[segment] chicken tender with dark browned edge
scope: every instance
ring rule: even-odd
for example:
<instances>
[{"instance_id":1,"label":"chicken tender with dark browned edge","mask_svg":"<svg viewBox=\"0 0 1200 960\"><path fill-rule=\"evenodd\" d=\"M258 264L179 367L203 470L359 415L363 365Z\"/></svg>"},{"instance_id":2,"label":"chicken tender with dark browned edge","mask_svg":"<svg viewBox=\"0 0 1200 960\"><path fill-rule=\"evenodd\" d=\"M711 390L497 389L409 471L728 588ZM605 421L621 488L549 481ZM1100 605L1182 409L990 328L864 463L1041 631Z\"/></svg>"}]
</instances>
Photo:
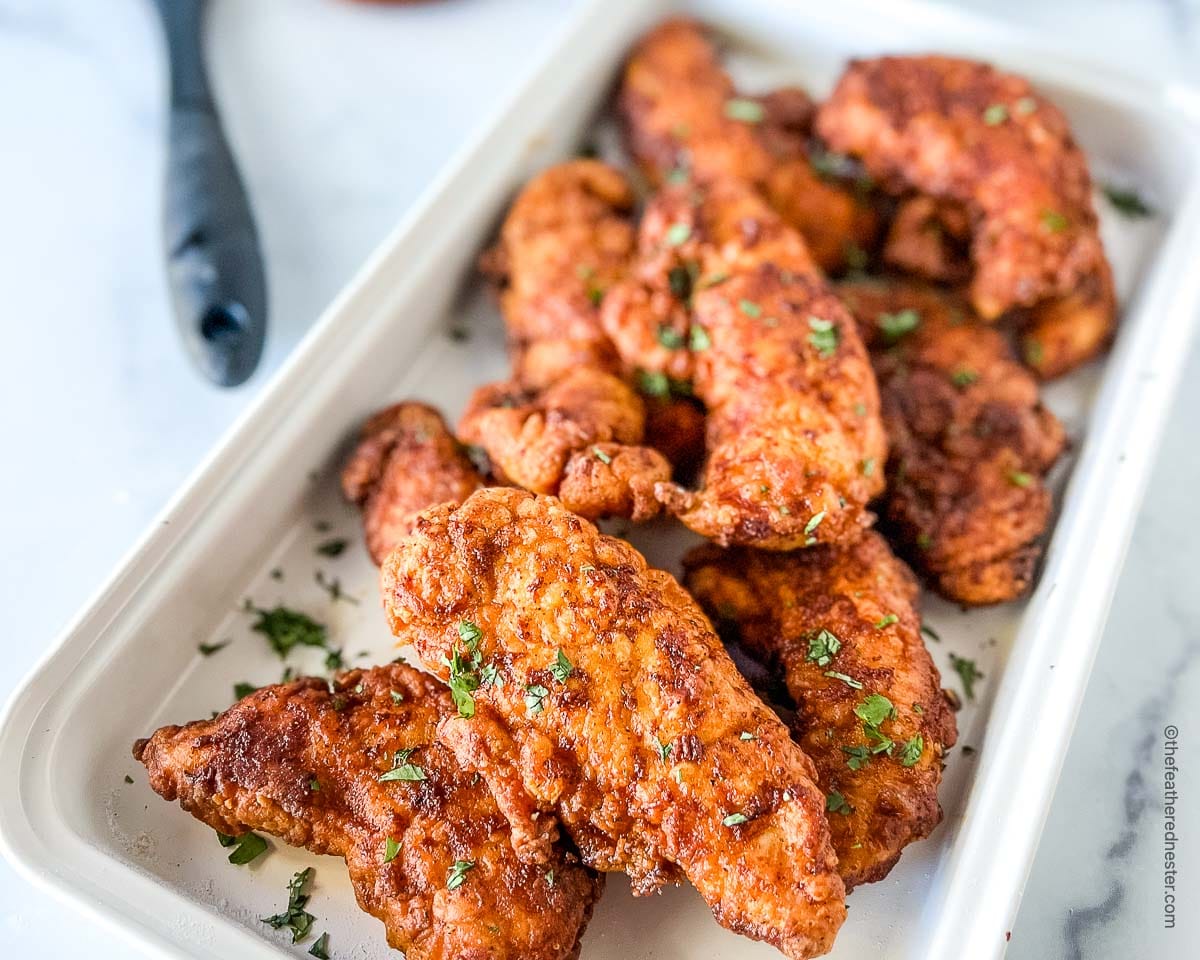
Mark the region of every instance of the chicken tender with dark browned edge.
<instances>
[{"instance_id":1,"label":"chicken tender with dark browned edge","mask_svg":"<svg viewBox=\"0 0 1200 960\"><path fill-rule=\"evenodd\" d=\"M887 456L875 379L854 321L823 280L800 237L744 181L718 180L700 188L668 185L650 203L640 227L638 259L628 279L613 288L603 306L602 321L624 362L644 381L682 385L707 407L707 458L698 492L663 483L655 489L665 507L695 531L723 545L745 545L781 550L856 538L870 522L867 503L883 489L883 476L864 467ZM685 289L678 278L683 274L692 279Z\"/></svg>"},{"instance_id":2,"label":"chicken tender with dark browned edge","mask_svg":"<svg viewBox=\"0 0 1200 960\"><path fill-rule=\"evenodd\" d=\"M469 494L485 484L482 476L436 410L424 404L408 401L386 408L371 416L362 428L360 441L340 476L345 497L362 508L364 532L369 555L376 564L381 563L396 541L411 531L416 515L430 505L443 502L461 503Z\"/></svg>"},{"instance_id":3,"label":"chicken tender with dark browned edge","mask_svg":"<svg viewBox=\"0 0 1200 960\"><path fill-rule=\"evenodd\" d=\"M552 499L510 489L479 490L457 509L429 510L385 562L381 583L392 630L414 645L425 662L457 690L459 715L443 723L440 731L466 768L482 773L511 821L518 850L530 861L541 861L559 825L571 836L588 866L629 873L635 893L646 894L685 877L699 890L722 925L745 936L766 941L796 960L825 953L845 915L843 888L829 843L824 794L813 783L814 767L779 720L738 673L702 612L669 573L652 569L630 544L608 537Z\"/></svg>"},{"instance_id":4,"label":"chicken tender with dark browned edge","mask_svg":"<svg viewBox=\"0 0 1200 960\"><path fill-rule=\"evenodd\" d=\"M389 944L413 960L569 958L577 956L579 941L603 882L561 847L548 847L543 865L524 863L514 853L509 826L483 781L462 769L451 751L435 740L437 723L454 710L449 692L434 678L400 663L340 674L333 685L317 677L262 688L213 719L164 728L134 745L134 754L147 768L152 788L219 832L233 836L259 830L315 852L345 858L360 907L384 923Z\"/></svg>"},{"instance_id":5,"label":"chicken tender with dark browned edge","mask_svg":"<svg viewBox=\"0 0 1200 960\"><path fill-rule=\"evenodd\" d=\"M642 38L627 62L618 99L618 109L630 153L654 184L685 175L701 182L729 176L754 184L785 219L803 234L816 261L827 270L844 265L848 251L871 246L878 228L877 215L852 186L838 180L809 142L809 129L814 111L812 101L802 91L787 89L755 98L740 96L720 63L717 50L701 25L688 19L672 19Z\"/></svg>"},{"instance_id":6,"label":"chicken tender with dark browned edge","mask_svg":"<svg viewBox=\"0 0 1200 960\"><path fill-rule=\"evenodd\" d=\"M818 784L824 792L838 868L847 888L884 878L906 845L926 837L941 820L938 792L944 753L956 741L956 721L940 688L940 676L921 639L916 580L879 534L870 531L854 544L786 554L701 547L685 558L687 588L714 620L752 654L780 673L796 708L794 735L818 769Z\"/></svg>"},{"instance_id":7,"label":"chicken tender with dark browned edge","mask_svg":"<svg viewBox=\"0 0 1200 960\"><path fill-rule=\"evenodd\" d=\"M1089 359L1106 346L1115 327L1115 300L1092 199L1092 183L1084 155L1073 139L1064 115L1022 78L973 61L942 56L891 56L852 61L817 116L816 131L835 149L859 158L872 176L897 194L914 190L939 200L963 205L970 217L971 303L987 322L1017 308L1034 311L1024 354L1041 376L1054 376Z\"/></svg>"},{"instance_id":8,"label":"chicken tender with dark browned edge","mask_svg":"<svg viewBox=\"0 0 1200 960\"><path fill-rule=\"evenodd\" d=\"M1052 496L1044 477L1065 447L1065 432L1056 417L1041 404L1036 380L1018 363L1002 333L980 322L963 299L916 284L885 280L839 283L836 291L857 318L871 352L882 395L884 424L890 444L884 514L904 553L944 597L967 605L989 604L1014 599L1028 590L1041 550L1040 541L1051 520Z\"/></svg>"}]
</instances>

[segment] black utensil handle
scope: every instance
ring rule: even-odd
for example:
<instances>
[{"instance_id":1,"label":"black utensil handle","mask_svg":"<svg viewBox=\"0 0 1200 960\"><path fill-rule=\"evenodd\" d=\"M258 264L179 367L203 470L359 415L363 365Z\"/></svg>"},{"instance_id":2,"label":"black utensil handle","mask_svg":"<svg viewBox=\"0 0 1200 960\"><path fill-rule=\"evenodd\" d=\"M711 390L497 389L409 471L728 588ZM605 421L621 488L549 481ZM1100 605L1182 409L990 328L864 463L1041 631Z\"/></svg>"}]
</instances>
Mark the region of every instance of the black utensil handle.
<instances>
[{"instance_id":1,"label":"black utensil handle","mask_svg":"<svg viewBox=\"0 0 1200 960\"><path fill-rule=\"evenodd\" d=\"M223 386L237 386L252 374L260 358L266 332L266 291L257 235L247 197L208 88L201 43L203 0L157 0L167 40L170 69L170 117L164 204L164 234L169 283L176 321L189 353L202 372L212 381Z\"/></svg>"}]
</instances>

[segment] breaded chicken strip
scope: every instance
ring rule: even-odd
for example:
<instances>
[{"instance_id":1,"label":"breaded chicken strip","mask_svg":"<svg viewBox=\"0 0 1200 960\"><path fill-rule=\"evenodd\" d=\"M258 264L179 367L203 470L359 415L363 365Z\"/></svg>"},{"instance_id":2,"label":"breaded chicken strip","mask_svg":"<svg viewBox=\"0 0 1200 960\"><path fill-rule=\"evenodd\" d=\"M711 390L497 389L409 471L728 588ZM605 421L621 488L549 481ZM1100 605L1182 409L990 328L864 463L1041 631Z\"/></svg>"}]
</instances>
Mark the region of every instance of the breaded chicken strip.
<instances>
[{"instance_id":1,"label":"breaded chicken strip","mask_svg":"<svg viewBox=\"0 0 1200 960\"><path fill-rule=\"evenodd\" d=\"M533 179L515 201L503 225L498 246L487 259L492 273L506 286L500 296L513 356L514 380L477 389L459 423L460 436L486 450L500 478L539 493L556 493L568 501L572 510L594 519L615 511L640 521L660 510L652 492L655 483L670 478L671 466L660 453L644 445L645 411L641 397L618 376L616 357L599 324L599 304L605 292L624 272L633 251L634 236L629 214L633 196L621 172L596 161L578 160L552 167Z\"/></svg>"},{"instance_id":2,"label":"breaded chicken strip","mask_svg":"<svg viewBox=\"0 0 1200 960\"><path fill-rule=\"evenodd\" d=\"M878 533L870 531L854 544L788 554L701 547L685 558L686 586L723 631L729 630L747 650L780 672L797 709L793 730L797 740L817 766L819 786L826 792L829 821L840 872L847 888L884 878L905 846L928 835L942 818L937 796L944 751L956 742L956 721L940 689L939 674L921 640L915 578Z\"/></svg>"},{"instance_id":3,"label":"breaded chicken strip","mask_svg":"<svg viewBox=\"0 0 1200 960\"><path fill-rule=\"evenodd\" d=\"M1043 478L1065 447L1062 424L1041 404L1036 380L1017 363L1003 335L978 321L965 303L931 288L891 280L839 283L836 291L857 318L871 350L883 400L883 417L891 448L885 514L907 555L943 596L964 604L988 604L1014 599L1028 589L1041 548L1039 541L1051 520L1052 496Z\"/></svg>"},{"instance_id":4,"label":"breaded chicken strip","mask_svg":"<svg viewBox=\"0 0 1200 960\"><path fill-rule=\"evenodd\" d=\"M1116 323L1111 274L1100 240L1086 160L1073 139L1063 114L1022 79L981 63L942 56L890 57L852 61L817 116L816 131L836 149L862 159L871 175L896 192L915 191L963 206L971 217L971 302L978 314L990 321L1017 307L1035 310L1032 330L1031 365L1043 375L1055 375L1090 358L1107 344Z\"/></svg>"},{"instance_id":5,"label":"breaded chicken strip","mask_svg":"<svg viewBox=\"0 0 1200 960\"><path fill-rule=\"evenodd\" d=\"M581 935L603 884L561 848L549 848L545 865L536 866L519 861L511 844L509 827L484 783L461 768L451 752L435 740L436 723L454 710L449 694L435 678L398 663L367 670L340 674L333 687L317 677L263 688L212 719L164 728L134 745L134 754L148 769L151 787L221 833L239 835L256 829L316 852L345 858L360 906L385 924L388 943L412 960L454 960L467 957L557 960L576 956Z\"/></svg>"},{"instance_id":6,"label":"breaded chicken strip","mask_svg":"<svg viewBox=\"0 0 1200 960\"><path fill-rule=\"evenodd\" d=\"M740 97L703 28L692 20L673 18L643 37L626 64L618 104L629 151L653 183L660 184L677 170L701 182L729 176L754 184L786 220L803 234L816 261L827 270L843 265L848 249L869 247L877 230L877 216L853 189L833 177L828 169L817 170L819 157L810 150L808 134L813 112L812 101L801 91L790 89L756 98Z\"/></svg>"},{"instance_id":7,"label":"breaded chicken strip","mask_svg":"<svg viewBox=\"0 0 1200 960\"><path fill-rule=\"evenodd\" d=\"M479 490L456 510L441 507L428 511L388 559L381 574L384 603L394 632L413 642L422 658L458 691L460 716L442 723L441 734L467 768L480 771L500 800L522 856L540 861L559 823L567 830L590 867L628 872L639 895L687 877L709 904L718 922L736 932L772 944L794 959L827 952L844 915L843 888L829 843L823 795L813 782L813 765L737 672L699 608L668 573L648 568L639 552L566 511L557 501L510 489Z\"/></svg>"},{"instance_id":8,"label":"breaded chicken strip","mask_svg":"<svg viewBox=\"0 0 1200 960\"><path fill-rule=\"evenodd\" d=\"M822 279L801 238L745 182L720 179L701 189L670 185L652 200L641 225L638 260L630 279L614 287L603 305L602 322L625 362L644 379L686 383L707 408L707 459L698 493L665 483L656 488L659 499L690 528L724 545L739 544L779 550L856 538L870 521L865 505L883 489L882 475L864 470L864 463L886 457L876 382L853 320ZM681 276L693 278L684 288Z\"/></svg>"},{"instance_id":9,"label":"breaded chicken strip","mask_svg":"<svg viewBox=\"0 0 1200 960\"><path fill-rule=\"evenodd\" d=\"M444 502L459 503L485 482L436 409L411 401L390 406L370 417L362 429L360 442L341 473L342 488L347 499L362 508L367 550L375 563L380 564L396 541L410 532L417 514L432 504Z\"/></svg>"}]
</instances>

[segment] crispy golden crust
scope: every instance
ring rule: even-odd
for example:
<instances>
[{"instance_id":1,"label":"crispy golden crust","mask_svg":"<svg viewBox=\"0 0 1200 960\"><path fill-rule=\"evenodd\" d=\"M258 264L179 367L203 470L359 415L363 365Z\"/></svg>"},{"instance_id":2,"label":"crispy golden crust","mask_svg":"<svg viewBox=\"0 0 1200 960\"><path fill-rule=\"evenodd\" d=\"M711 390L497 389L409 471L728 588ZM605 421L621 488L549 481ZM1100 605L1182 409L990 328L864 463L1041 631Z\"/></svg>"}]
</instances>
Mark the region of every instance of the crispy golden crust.
<instances>
[{"instance_id":1,"label":"crispy golden crust","mask_svg":"<svg viewBox=\"0 0 1200 960\"><path fill-rule=\"evenodd\" d=\"M548 852L547 867L524 864L514 854L508 825L484 784L461 769L450 750L435 741L436 724L453 709L447 691L432 677L399 663L340 675L332 694L326 681L313 678L261 689L212 720L165 727L134 745L134 755L147 766L151 787L221 833L236 835L256 829L316 852L344 857L361 907L384 922L389 944L414 960L568 958L574 955L602 881L556 847ZM410 761L422 770L425 780L380 782L399 750L412 750ZM460 888L447 890L447 876L456 859L474 863ZM384 862L386 838L399 842L400 851L390 863ZM546 868L554 868L554 884L547 883Z\"/></svg>"},{"instance_id":2,"label":"crispy golden crust","mask_svg":"<svg viewBox=\"0 0 1200 960\"><path fill-rule=\"evenodd\" d=\"M855 538L871 520L865 506L882 488L882 477L863 473L863 461L886 456L876 384L854 322L818 274L799 235L782 221L750 187L739 181L721 179L702 189L667 187L650 203L640 228L639 259L630 278L613 289L602 310L602 321L626 364L671 380L686 380L707 409L707 455L702 488L695 493L667 483L659 486L659 499L690 528L724 545L743 544L768 549L783 549ZM696 278L682 300L675 279L682 271Z\"/></svg>"},{"instance_id":3,"label":"crispy golden crust","mask_svg":"<svg viewBox=\"0 0 1200 960\"><path fill-rule=\"evenodd\" d=\"M953 201L939 200L927 195L915 195L900 202L889 226L882 253L883 262L900 270L931 280L955 285L965 283L970 277L969 247L971 228L970 217L965 207Z\"/></svg>"},{"instance_id":4,"label":"crispy golden crust","mask_svg":"<svg viewBox=\"0 0 1200 960\"><path fill-rule=\"evenodd\" d=\"M360 442L345 466L341 478L345 497L362 508L364 532L368 551L376 564L381 563L396 541L410 532L417 513L434 504L445 502L460 503L484 481L435 408L416 402L404 402L375 413L363 426Z\"/></svg>"},{"instance_id":5,"label":"crispy golden crust","mask_svg":"<svg viewBox=\"0 0 1200 960\"><path fill-rule=\"evenodd\" d=\"M873 530L852 545L783 555L749 550L723 551L707 545L685 558L686 586L711 616L733 630L744 647L780 672L797 708L794 730L798 741L817 767L819 786L831 796L829 820L840 873L847 887L884 878L905 846L928 835L942 818L937 796L944 751L956 741L956 721L940 689L940 677L921 639L915 577ZM896 713L876 728L894 743L890 752L876 753L859 770L850 769L844 747L878 748L881 739L868 735L855 709L875 693L888 698ZM823 630L835 637L836 653L811 648ZM844 674L863 686L857 690L830 673ZM850 811L836 801L840 794Z\"/></svg>"},{"instance_id":6,"label":"crispy golden crust","mask_svg":"<svg viewBox=\"0 0 1200 960\"><path fill-rule=\"evenodd\" d=\"M974 318L966 304L931 288L896 282L865 281L838 285L838 293L857 318L870 345L883 399L884 420L890 443L886 515L907 555L945 597L968 605L989 604L1013 599L1028 590L1041 548L1039 542L1050 521L1052 498L1043 478L1066 445L1060 422L1040 402L1036 381L1016 361L1003 335ZM920 324L891 346L880 320L907 310L915 312Z\"/></svg>"},{"instance_id":7,"label":"crispy golden crust","mask_svg":"<svg viewBox=\"0 0 1200 960\"><path fill-rule=\"evenodd\" d=\"M846 186L815 173L807 153L808 134L814 105L804 92L789 88L755 99L740 97L721 65L715 48L698 23L684 19L668 20L641 40L626 64L618 105L629 151L652 182L660 185L672 170L683 170L700 182L729 176L755 184L788 222L803 234L817 263L829 270L843 265L848 247L869 247L878 228L876 213ZM761 120L736 119L738 101L753 119L755 105L761 110Z\"/></svg>"},{"instance_id":8,"label":"crispy golden crust","mask_svg":"<svg viewBox=\"0 0 1200 960\"><path fill-rule=\"evenodd\" d=\"M846 909L823 814L824 797L812 781L813 767L776 717L741 679L700 610L669 574L648 568L636 550L566 511L557 501L507 489L480 490L457 510L431 509L385 564L382 579L385 607L394 631L413 641L423 659L446 677L446 657L470 655L459 636L465 622L479 627L474 652L501 680L477 689L473 717L446 720L441 732L467 767L483 773L512 823L519 851L539 859L557 819L573 838L586 863L603 870L625 870L640 894L686 876L709 903L718 921L732 930L772 944L794 959L828 951ZM560 651L570 664L569 676L552 672Z\"/></svg>"},{"instance_id":9,"label":"crispy golden crust","mask_svg":"<svg viewBox=\"0 0 1200 960\"><path fill-rule=\"evenodd\" d=\"M1103 288L1107 267L1091 197L1091 180L1083 154L1073 140L1064 115L1020 77L1002 73L982 63L941 56L919 56L852 61L817 117L816 130L835 148L861 158L871 173L898 191L911 189L965 206L972 220L970 299L977 312L988 321L1012 309L1072 295L1089 283ZM1115 321L1114 304L1096 297L1093 324L1100 320L1100 331L1077 341L1070 362L1076 364L1103 347Z\"/></svg>"},{"instance_id":10,"label":"crispy golden crust","mask_svg":"<svg viewBox=\"0 0 1200 960\"><path fill-rule=\"evenodd\" d=\"M522 190L506 216L497 247L485 257L484 270L502 286L501 303L513 355L514 379L523 389L534 390L549 386L564 374L581 365L608 369L613 357L599 326L598 304L605 291L622 276L634 247L634 229L630 216L634 197L622 172L594 160L576 160L551 167L532 179Z\"/></svg>"}]
</instances>

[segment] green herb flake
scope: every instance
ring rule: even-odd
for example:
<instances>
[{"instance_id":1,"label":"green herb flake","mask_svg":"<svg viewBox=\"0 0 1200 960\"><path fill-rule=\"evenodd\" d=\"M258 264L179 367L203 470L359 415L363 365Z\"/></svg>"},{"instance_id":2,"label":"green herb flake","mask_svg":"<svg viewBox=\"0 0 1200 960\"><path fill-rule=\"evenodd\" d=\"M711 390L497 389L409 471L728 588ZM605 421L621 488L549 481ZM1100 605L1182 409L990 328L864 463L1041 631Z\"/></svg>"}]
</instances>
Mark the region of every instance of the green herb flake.
<instances>
[{"instance_id":1,"label":"green herb flake","mask_svg":"<svg viewBox=\"0 0 1200 960\"><path fill-rule=\"evenodd\" d=\"M991 104L984 112L983 117L985 124L992 126L996 126L1003 123L1008 119L1009 115L1008 107L1002 103Z\"/></svg>"},{"instance_id":2,"label":"green herb flake","mask_svg":"<svg viewBox=\"0 0 1200 960\"><path fill-rule=\"evenodd\" d=\"M549 692L547 688L539 684L526 684L524 699L526 707L530 714L536 715L542 713L545 707L545 700L549 696Z\"/></svg>"},{"instance_id":3,"label":"green herb flake","mask_svg":"<svg viewBox=\"0 0 1200 960\"><path fill-rule=\"evenodd\" d=\"M803 531L806 536L812 535L817 528L826 516L826 511L822 510L812 516L806 524Z\"/></svg>"},{"instance_id":4,"label":"green herb flake","mask_svg":"<svg viewBox=\"0 0 1200 960\"><path fill-rule=\"evenodd\" d=\"M311 777L309 783L309 787L312 792L320 792L320 781L315 777Z\"/></svg>"},{"instance_id":5,"label":"green herb flake","mask_svg":"<svg viewBox=\"0 0 1200 960\"><path fill-rule=\"evenodd\" d=\"M895 707L889 699L881 694L873 693L865 697L854 709L854 713L867 725L878 728L884 721L895 718L896 714Z\"/></svg>"},{"instance_id":6,"label":"green herb flake","mask_svg":"<svg viewBox=\"0 0 1200 960\"><path fill-rule=\"evenodd\" d=\"M330 960L328 951L330 934L324 931L319 938L313 943L308 952L312 956L320 960Z\"/></svg>"},{"instance_id":7,"label":"green herb flake","mask_svg":"<svg viewBox=\"0 0 1200 960\"><path fill-rule=\"evenodd\" d=\"M390 690L389 693L393 704L398 705L404 701L404 696L401 692L394 690Z\"/></svg>"},{"instance_id":8,"label":"green herb flake","mask_svg":"<svg viewBox=\"0 0 1200 960\"><path fill-rule=\"evenodd\" d=\"M924 745L923 736L918 733L902 744L898 755L898 759L901 765L905 767L912 767L919 761L924 749Z\"/></svg>"},{"instance_id":9,"label":"green herb flake","mask_svg":"<svg viewBox=\"0 0 1200 960\"><path fill-rule=\"evenodd\" d=\"M304 888L311 880L314 874L314 869L310 867L295 874L288 885L289 897L286 911L261 920L274 929L288 928L292 934L292 943L297 943L307 937L315 920L314 916L304 910L311 896L304 892Z\"/></svg>"},{"instance_id":10,"label":"green herb flake","mask_svg":"<svg viewBox=\"0 0 1200 960\"><path fill-rule=\"evenodd\" d=\"M1025 363L1032 367L1036 368L1040 366L1044 359L1044 347L1040 342L1034 339L1029 339L1024 343L1022 352Z\"/></svg>"},{"instance_id":11,"label":"green herb flake","mask_svg":"<svg viewBox=\"0 0 1200 960\"><path fill-rule=\"evenodd\" d=\"M666 374L661 371L652 371L639 369L636 374L637 383L640 391L644 394L653 397L667 397L670 392L670 383Z\"/></svg>"},{"instance_id":12,"label":"green herb flake","mask_svg":"<svg viewBox=\"0 0 1200 960\"><path fill-rule=\"evenodd\" d=\"M807 339L809 343L818 353L823 358L829 358L835 354L839 343L839 334L835 324L831 321L814 316L809 316L808 321L810 329Z\"/></svg>"},{"instance_id":13,"label":"green herb flake","mask_svg":"<svg viewBox=\"0 0 1200 960\"><path fill-rule=\"evenodd\" d=\"M1041 217L1041 222L1044 228L1053 233L1058 233L1063 231L1069 226L1069 222L1065 215L1055 210L1047 209L1042 212Z\"/></svg>"},{"instance_id":14,"label":"green herb flake","mask_svg":"<svg viewBox=\"0 0 1200 960\"><path fill-rule=\"evenodd\" d=\"M131 775L126 774L124 777L124 782L127 784L133 784L134 780Z\"/></svg>"},{"instance_id":15,"label":"green herb flake","mask_svg":"<svg viewBox=\"0 0 1200 960\"><path fill-rule=\"evenodd\" d=\"M847 765L849 769L856 771L869 765L871 757L871 752L865 745L855 745L853 746L842 746L841 750L847 757Z\"/></svg>"},{"instance_id":16,"label":"green herb flake","mask_svg":"<svg viewBox=\"0 0 1200 960\"><path fill-rule=\"evenodd\" d=\"M1014 486L1021 488L1026 488L1030 486L1034 479L1032 475L1026 472L1013 470L1008 472L1007 476L1010 483Z\"/></svg>"},{"instance_id":17,"label":"green herb flake","mask_svg":"<svg viewBox=\"0 0 1200 960\"><path fill-rule=\"evenodd\" d=\"M443 664L449 668L448 683L453 700L460 716L468 719L474 716L475 708L473 694L480 686L480 669L482 665L482 657L477 648L482 635L480 628L471 621L461 620L456 627L463 646L455 642L449 658L443 658Z\"/></svg>"},{"instance_id":18,"label":"green herb flake","mask_svg":"<svg viewBox=\"0 0 1200 960\"><path fill-rule=\"evenodd\" d=\"M958 675L962 683L967 700L974 700L974 684L985 676L979 670L974 660L962 657L951 653L950 658L952 667Z\"/></svg>"},{"instance_id":19,"label":"green herb flake","mask_svg":"<svg viewBox=\"0 0 1200 960\"><path fill-rule=\"evenodd\" d=\"M747 823L749 819L745 814L738 812L729 815L724 818L722 822L725 827L733 827Z\"/></svg>"},{"instance_id":20,"label":"green herb flake","mask_svg":"<svg viewBox=\"0 0 1200 960\"><path fill-rule=\"evenodd\" d=\"M673 169L668 173L665 179L667 183L674 185L687 183L690 178L690 173L687 167L681 166Z\"/></svg>"},{"instance_id":21,"label":"green herb flake","mask_svg":"<svg viewBox=\"0 0 1200 960\"><path fill-rule=\"evenodd\" d=\"M806 656L807 660L823 667L829 664L834 656L840 651L842 644L838 637L825 628L808 637L808 648Z\"/></svg>"},{"instance_id":22,"label":"green herb flake","mask_svg":"<svg viewBox=\"0 0 1200 960\"><path fill-rule=\"evenodd\" d=\"M247 682L242 681L235 684L233 688L234 692L234 696L236 700L240 700L257 691L258 687Z\"/></svg>"},{"instance_id":23,"label":"green herb flake","mask_svg":"<svg viewBox=\"0 0 1200 960\"><path fill-rule=\"evenodd\" d=\"M550 672L558 682L563 683L570 677L573 671L573 665L560 647L557 652L555 660L549 668Z\"/></svg>"},{"instance_id":24,"label":"green herb flake","mask_svg":"<svg viewBox=\"0 0 1200 960\"><path fill-rule=\"evenodd\" d=\"M594 446L592 451L597 460L609 466L613 462L613 458L601 448L597 446Z\"/></svg>"},{"instance_id":25,"label":"green herb flake","mask_svg":"<svg viewBox=\"0 0 1200 960\"><path fill-rule=\"evenodd\" d=\"M1026 96L1019 99L1015 105L1015 110L1018 115L1027 116L1035 112L1038 105L1036 99L1031 96Z\"/></svg>"},{"instance_id":26,"label":"green herb flake","mask_svg":"<svg viewBox=\"0 0 1200 960\"><path fill-rule=\"evenodd\" d=\"M221 846L227 848L235 845L238 841L237 837L225 834L219 831L216 831L216 835Z\"/></svg>"},{"instance_id":27,"label":"green herb flake","mask_svg":"<svg viewBox=\"0 0 1200 960\"><path fill-rule=\"evenodd\" d=\"M203 656L208 657L218 652L230 644L232 641L228 639L214 643L200 643L197 648Z\"/></svg>"},{"instance_id":28,"label":"green herb flake","mask_svg":"<svg viewBox=\"0 0 1200 960\"><path fill-rule=\"evenodd\" d=\"M738 300L738 309L745 315L751 318L756 319L760 317L762 313L762 309L760 305L755 302L745 298Z\"/></svg>"},{"instance_id":29,"label":"green herb flake","mask_svg":"<svg viewBox=\"0 0 1200 960\"><path fill-rule=\"evenodd\" d=\"M875 629L881 630L899 621L899 617L893 613L889 613L874 624Z\"/></svg>"},{"instance_id":30,"label":"green herb flake","mask_svg":"<svg viewBox=\"0 0 1200 960\"><path fill-rule=\"evenodd\" d=\"M668 762L672 751L672 745L670 741L666 742L656 739L656 741L660 758L663 762Z\"/></svg>"},{"instance_id":31,"label":"green herb flake","mask_svg":"<svg viewBox=\"0 0 1200 960\"><path fill-rule=\"evenodd\" d=\"M826 671L823 675L826 677L839 680L844 683L849 687L853 689L859 690L863 689L863 684L846 674L835 671Z\"/></svg>"},{"instance_id":32,"label":"green herb flake","mask_svg":"<svg viewBox=\"0 0 1200 960\"><path fill-rule=\"evenodd\" d=\"M1111 184L1105 184L1102 189L1107 200L1117 211L1126 217L1133 219L1153 216L1155 211L1140 197L1136 190L1120 188Z\"/></svg>"},{"instance_id":33,"label":"green herb flake","mask_svg":"<svg viewBox=\"0 0 1200 960\"><path fill-rule=\"evenodd\" d=\"M874 471L876 462L874 458L865 458L860 463L860 471L864 477L868 477L872 475Z\"/></svg>"},{"instance_id":34,"label":"green herb flake","mask_svg":"<svg viewBox=\"0 0 1200 960\"><path fill-rule=\"evenodd\" d=\"M393 767L378 778L380 782L421 782L427 779L425 771L418 765L410 762L410 758L416 748L409 748L396 751L393 757Z\"/></svg>"},{"instance_id":35,"label":"green herb flake","mask_svg":"<svg viewBox=\"0 0 1200 960\"><path fill-rule=\"evenodd\" d=\"M892 313L882 313L877 319L877 324L887 344L894 344L906 335L917 329L920 324L920 315L916 310L911 308Z\"/></svg>"},{"instance_id":36,"label":"green herb flake","mask_svg":"<svg viewBox=\"0 0 1200 960\"><path fill-rule=\"evenodd\" d=\"M933 540L932 536L925 532L920 532L916 538L916 544L920 550L927 550L932 546Z\"/></svg>"},{"instance_id":37,"label":"green herb flake","mask_svg":"<svg viewBox=\"0 0 1200 960\"><path fill-rule=\"evenodd\" d=\"M545 873L544 878L548 887L554 888L556 882L554 870L550 869Z\"/></svg>"},{"instance_id":38,"label":"green herb flake","mask_svg":"<svg viewBox=\"0 0 1200 960\"><path fill-rule=\"evenodd\" d=\"M296 646L325 647L327 643L326 628L305 614L282 606L277 606L270 610L251 607L258 619L251 626L252 630L265 636L269 644L281 659L286 657Z\"/></svg>"},{"instance_id":39,"label":"green herb flake","mask_svg":"<svg viewBox=\"0 0 1200 960\"><path fill-rule=\"evenodd\" d=\"M330 558L335 558L341 555L346 549L348 545L348 540L341 538L335 538L324 541L316 547L316 554Z\"/></svg>"},{"instance_id":40,"label":"green herb flake","mask_svg":"<svg viewBox=\"0 0 1200 960\"><path fill-rule=\"evenodd\" d=\"M684 342L684 338L683 334L671 327L666 325L660 325L657 330L656 338L659 344L665 348L671 350L677 349L683 346Z\"/></svg>"},{"instance_id":41,"label":"green herb flake","mask_svg":"<svg viewBox=\"0 0 1200 960\"><path fill-rule=\"evenodd\" d=\"M467 874L475 867L475 861L456 860L448 872L446 887L449 890L455 890L463 886L466 881Z\"/></svg>"},{"instance_id":42,"label":"green herb flake","mask_svg":"<svg viewBox=\"0 0 1200 960\"><path fill-rule=\"evenodd\" d=\"M688 345L690 350L694 352L698 352L706 350L711 346L711 339L704 327L697 325L692 325L689 330L689 336Z\"/></svg>"},{"instance_id":43,"label":"green herb flake","mask_svg":"<svg viewBox=\"0 0 1200 960\"><path fill-rule=\"evenodd\" d=\"M666 231L666 240L669 245L675 247L682 245L691 237L692 229L690 225L686 223L675 223Z\"/></svg>"},{"instance_id":44,"label":"green herb flake","mask_svg":"<svg viewBox=\"0 0 1200 960\"><path fill-rule=\"evenodd\" d=\"M951 379L952 383L958 388L963 389L973 384L979 380L979 374L972 370L965 368L960 368L952 374Z\"/></svg>"},{"instance_id":45,"label":"green herb flake","mask_svg":"<svg viewBox=\"0 0 1200 960\"><path fill-rule=\"evenodd\" d=\"M390 863L396 858L401 848L401 843L388 836L385 839L383 864Z\"/></svg>"},{"instance_id":46,"label":"green herb flake","mask_svg":"<svg viewBox=\"0 0 1200 960\"><path fill-rule=\"evenodd\" d=\"M765 110L762 104L756 101L742 98L734 98L726 101L724 108L724 113L727 118L750 124L758 124L765 118Z\"/></svg>"},{"instance_id":47,"label":"green herb flake","mask_svg":"<svg viewBox=\"0 0 1200 960\"><path fill-rule=\"evenodd\" d=\"M936 642L941 642L941 637L933 628L923 623L920 628L920 632Z\"/></svg>"},{"instance_id":48,"label":"green herb flake","mask_svg":"<svg viewBox=\"0 0 1200 960\"><path fill-rule=\"evenodd\" d=\"M837 791L833 791L827 795L826 802L826 810L831 813L835 813L843 815L849 815L853 813L853 809L846 800L843 794Z\"/></svg>"}]
</instances>

